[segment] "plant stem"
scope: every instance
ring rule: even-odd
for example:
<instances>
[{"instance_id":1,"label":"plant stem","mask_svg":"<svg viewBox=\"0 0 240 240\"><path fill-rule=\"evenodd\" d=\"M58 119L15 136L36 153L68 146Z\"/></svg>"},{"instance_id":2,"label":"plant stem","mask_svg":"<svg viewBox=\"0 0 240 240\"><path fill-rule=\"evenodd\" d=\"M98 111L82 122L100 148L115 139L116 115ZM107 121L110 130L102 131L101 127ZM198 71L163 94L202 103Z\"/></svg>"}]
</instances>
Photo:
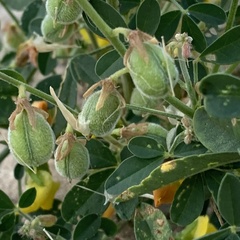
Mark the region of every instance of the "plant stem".
<instances>
[{"instance_id":1,"label":"plant stem","mask_svg":"<svg viewBox=\"0 0 240 240\"><path fill-rule=\"evenodd\" d=\"M14 87L18 87L22 86L25 87L26 91L27 91L36 96L56 106L57 106L56 102L54 100L50 95L43 92L42 91L35 88L12 77L11 77L0 71L0 80L2 80L10 84L16 86ZM78 115L78 112L69 107L70 106L65 105L66 108L74 114Z\"/></svg>"},{"instance_id":2,"label":"plant stem","mask_svg":"<svg viewBox=\"0 0 240 240\"><path fill-rule=\"evenodd\" d=\"M118 37L113 34L113 29L108 26L107 24L91 5L88 0L78 0L79 3L82 9L88 16L99 29L103 34L111 43L121 56L123 57L125 53L126 49L124 45L119 39Z\"/></svg>"},{"instance_id":3,"label":"plant stem","mask_svg":"<svg viewBox=\"0 0 240 240\"><path fill-rule=\"evenodd\" d=\"M230 5L230 10L228 16L226 27L225 31L227 31L232 28L233 25L235 20L236 13L238 6L238 0L232 0L231 7Z\"/></svg>"},{"instance_id":4,"label":"plant stem","mask_svg":"<svg viewBox=\"0 0 240 240\"><path fill-rule=\"evenodd\" d=\"M140 112L146 113L144 112L149 113L159 115L172 118L176 119L180 119L183 117L175 114L173 114L162 111L157 110L139 106L128 104L126 104L126 108L133 110L142 111ZM181 103L182 105L183 103L179 100ZM187 106L185 105L184 105L185 107Z\"/></svg>"},{"instance_id":5,"label":"plant stem","mask_svg":"<svg viewBox=\"0 0 240 240\"><path fill-rule=\"evenodd\" d=\"M195 107L197 103L197 101L195 91L192 84L189 74L186 64L186 60L184 58L182 54L182 50L180 49L178 49L178 53L179 63L186 86L186 90L191 101L192 106Z\"/></svg>"},{"instance_id":6,"label":"plant stem","mask_svg":"<svg viewBox=\"0 0 240 240\"><path fill-rule=\"evenodd\" d=\"M17 18L16 17L8 7L5 3L4 1L0 0L0 2L3 7L10 16L20 30L21 30L21 27Z\"/></svg>"},{"instance_id":7,"label":"plant stem","mask_svg":"<svg viewBox=\"0 0 240 240\"><path fill-rule=\"evenodd\" d=\"M111 79L115 81L117 81L118 78L123 75L127 73L128 73L128 69L125 67L117 71L109 77Z\"/></svg>"},{"instance_id":8,"label":"plant stem","mask_svg":"<svg viewBox=\"0 0 240 240\"><path fill-rule=\"evenodd\" d=\"M173 106L186 115L191 118L193 118L194 112L194 110L187 106L181 101L175 97L171 96L167 96L165 99L167 102Z\"/></svg>"}]
</instances>

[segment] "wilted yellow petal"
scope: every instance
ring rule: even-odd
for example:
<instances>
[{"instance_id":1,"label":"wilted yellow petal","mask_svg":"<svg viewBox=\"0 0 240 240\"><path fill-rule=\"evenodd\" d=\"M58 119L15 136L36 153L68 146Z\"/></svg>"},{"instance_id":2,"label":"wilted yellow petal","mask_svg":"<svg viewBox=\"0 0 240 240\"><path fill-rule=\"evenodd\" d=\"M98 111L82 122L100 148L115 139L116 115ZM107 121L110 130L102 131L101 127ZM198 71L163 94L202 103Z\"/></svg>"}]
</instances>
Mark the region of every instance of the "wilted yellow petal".
<instances>
[{"instance_id":1,"label":"wilted yellow petal","mask_svg":"<svg viewBox=\"0 0 240 240\"><path fill-rule=\"evenodd\" d=\"M159 207L161 204L165 204L172 203L174 196L182 181L177 181L161 188L157 189L153 191L154 201L154 203L155 207Z\"/></svg>"},{"instance_id":2,"label":"wilted yellow petal","mask_svg":"<svg viewBox=\"0 0 240 240\"><path fill-rule=\"evenodd\" d=\"M103 214L102 217L109 218L111 218L113 215L115 211L115 210L113 206L111 202L108 207Z\"/></svg>"},{"instance_id":3,"label":"wilted yellow petal","mask_svg":"<svg viewBox=\"0 0 240 240\"><path fill-rule=\"evenodd\" d=\"M93 34L98 45L98 47L104 47L108 45L109 45L109 43L106 39L102 38L95 34ZM91 38L90 37L86 29L84 28L80 30L80 34L82 35L84 42L88 44L92 44Z\"/></svg>"}]
</instances>

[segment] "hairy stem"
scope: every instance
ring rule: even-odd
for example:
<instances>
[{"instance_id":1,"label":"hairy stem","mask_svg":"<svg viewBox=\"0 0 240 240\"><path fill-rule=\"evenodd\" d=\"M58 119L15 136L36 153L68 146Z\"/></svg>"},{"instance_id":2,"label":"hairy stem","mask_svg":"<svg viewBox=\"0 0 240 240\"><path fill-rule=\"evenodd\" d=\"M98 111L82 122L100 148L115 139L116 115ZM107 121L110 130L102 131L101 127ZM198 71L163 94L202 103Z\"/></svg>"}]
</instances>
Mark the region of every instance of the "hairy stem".
<instances>
[{"instance_id":1,"label":"hairy stem","mask_svg":"<svg viewBox=\"0 0 240 240\"><path fill-rule=\"evenodd\" d=\"M26 91L27 91L36 96L56 106L57 106L56 102L54 100L50 95L43 92L42 91L35 88L12 77L11 77L4 73L0 71L0 80L2 80L14 86L19 88L21 86L25 87ZM71 108L69 106L65 105L68 110L72 112L72 113L77 115L79 113L77 112Z\"/></svg>"},{"instance_id":2,"label":"hairy stem","mask_svg":"<svg viewBox=\"0 0 240 240\"><path fill-rule=\"evenodd\" d=\"M93 22L103 34L111 43L121 56L124 56L126 49L122 42L120 41L118 37L113 34L113 29L108 26L107 24L96 11L89 2L88 0L78 0L79 3L82 9Z\"/></svg>"}]
</instances>

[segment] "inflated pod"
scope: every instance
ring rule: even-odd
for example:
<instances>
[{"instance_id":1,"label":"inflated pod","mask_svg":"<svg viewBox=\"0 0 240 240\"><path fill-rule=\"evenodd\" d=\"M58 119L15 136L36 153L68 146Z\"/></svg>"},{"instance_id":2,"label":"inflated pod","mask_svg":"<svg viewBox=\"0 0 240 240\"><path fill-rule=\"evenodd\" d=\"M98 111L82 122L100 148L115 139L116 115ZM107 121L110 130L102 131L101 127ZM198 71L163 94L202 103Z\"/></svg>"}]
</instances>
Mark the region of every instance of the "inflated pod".
<instances>
[{"instance_id":1,"label":"inflated pod","mask_svg":"<svg viewBox=\"0 0 240 240\"><path fill-rule=\"evenodd\" d=\"M173 60L166 52L162 47L156 44L149 42L142 42L141 47L137 47L131 46L125 58L125 64L128 69L134 83L136 87L141 93L147 97L154 99L158 99L163 98L169 93L170 87L170 81L175 81L178 77L178 73Z\"/></svg>"},{"instance_id":2,"label":"inflated pod","mask_svg":"<svg viewBox=\"0 0 240 240\"><path fill-rule=\"evenodd\" d=\"M55 152L55 167L57 171L61 176L66 177L69 179L81 178L82 177L86 174L89 168L90 160L89 154L87 148L71 134L70 133L66 133L66 134L59 138L61 140L56 142L60 143Z\"/></svg>"},{"instance_id":3,"label":"inflated pod","mask_svg":"<svg viewBox=\"0 0 240 240\"><path fill-rule=\"evenodd\" d=\"M54 21L54 22L62 24L70 24L76 22L79 18L81 16L82 10L77 0L47 0L46 3L46 9L47 13Z\"/></svg>"},{"instance_id":4,"label":"inflated pod","mask_svg":"<svg viewBox=\"0 0 240 240\"><path fill-rule=\"evenodd\" d=\"M55 145L55 137L53 132L49 124L44 116L39 112L32 107L28 106L27 110L24 108L20 110L13 112L10 118L10 125L8 131L8 142L9 148L11 152L19 164L29 167L29 168L36 167L45 163L50 159L53 153Z\"/></svg>"},{"instance_id":5,"label":"inflated pod","mask_svg":"<svg viewBox=\"0 0 240 240\"><path fill-rule=\"evenodd\" d=\"M71 37L71 36L74 32L75 27L74 24L65 25L55 22L54 21L49 15L46 15L43 20L41 24L41 31L43 35L44 40L48 42L55 43L62 42L66 40Z\"/></svg>"},{"instance_id":6,"label":"inflated pod","mask_svg":"<svg viewBox=\"0 0 240 240\"><path fill-rule=\"evenodd\" d=\"M83 106L82 111L80 112L78 117L79 129L82 134L86 136L92 134L99 137L105 136L109 134L113 130L117 123L121 115L121 107L122 103L119 95L114 92L109 93L100 109L97 109L97 103L98 105L100 95L102 90L99 90L90 95Z\"/></svg>"}]
</instances>

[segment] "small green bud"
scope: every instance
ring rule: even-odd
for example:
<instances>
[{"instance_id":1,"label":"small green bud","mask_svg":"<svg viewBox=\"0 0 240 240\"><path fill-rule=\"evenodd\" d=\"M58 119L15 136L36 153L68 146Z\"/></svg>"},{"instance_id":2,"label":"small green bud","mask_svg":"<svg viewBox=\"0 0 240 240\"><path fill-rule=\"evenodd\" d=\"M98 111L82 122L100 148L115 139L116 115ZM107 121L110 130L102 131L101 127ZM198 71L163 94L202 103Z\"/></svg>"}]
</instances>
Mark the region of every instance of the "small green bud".
<instances>
[{"instance_id":1,"label":"small green bud","mask_svg":"<svg viewBox=\"0 0 240 240\"><path fill-rule=\"evenodd\" d=\"M29 167L31 170L31 167L36 167L45 163L50 159L54 150L55 144L55 137L53 132L49 124L44 116L39 111L32 107L26 99L18 99L17 106L16 110L12 114L9 119L10 125L8 131L8 140L9 148L12 153L19 164Z\"/></svg>"},{"instance_id":2,"label":"small green bud","mask_svg":"<svg viewBox=\"0 0 240 240\"><path fill-rule=\"evenodd\" d=\"M82 10L77 0L47 0L46 3L46 10L48 15L51 16L52 19L54 19L54 22L64 24L69 24L73 23L78 20L81 15L82 11Z\"/></svg>"},{"instance_id":3,"label":"small green bud","mask_svg":"<svg viewBox=\"0 0 240 240\"><path fill-rule=\"evenodd\" d=\"M55 167L57 171L61 176L66 177L69 179L80 178L84 176L87 172L89 168L90 160L89 154L87 149L81 142L76 139L72 133L65 133L65 134L57 139L57 144L60 144L59 145L56 150L55 155Z\"/></svg>"},{"instance_id":4,"label":"small green bud","mask_svg":"<svg viewBox=\"0 0 240 240\"><path fill-rule=\"evenodd\" d=\"M130 74L137 89L144 95L150 98L156 99L163 98L169 93L170 87L170 77L172 82L178 78L178 73L173 60L162 47L157 44L146 41L142 41L140 32L134 31L130 39L130 47L125 56L125 64L128 69Z\"/></svg>"},{"instance_id":5,"label":"small green bud","mask_svg":"<svg viewBox=\"0 0 240 240\"><path fill-rule=\"evenodd\" d=\"M122 101L119 96L115 91L109 93L102 104L101 109L96 109L99 102L100 95L102 90L93 93L86 101L81 112L80 112L78 117L79 129L82 134L86 136L92 134L99 137L105 136L109 134L113 130L117 123L121 115L121 111Z\"/></svg>"},{"instance_id":6,"label":"small green bud","mask_svg":"<svg viewBox=\"0 0 240 240\"><path fill-rule=\"evenodd\" d=\"M154 109L158 106L159 102L155 99L150 98L140 93L138 89L136 88L134 88L132 92L130 100L130 104L133 105L141 107L151 108ZM132 110L135 115L141 116L143 113L143 112L136 110Z\"/></svg>"},{"instance_id":7,"label":"small green bud","mask_svg":"<svg viewBox=\"0 0 240 240\"><path fill-rule=\"evenodd\" d=\"M66 40L71 37L71 36L74 32L74 24L66 25L65 25L55 22L54 21L49 15L46 15L42 22L41 27L41 29L44 39L49 42L53 42L55 43L62 42Z\"/></svg>"}]
</instances>

